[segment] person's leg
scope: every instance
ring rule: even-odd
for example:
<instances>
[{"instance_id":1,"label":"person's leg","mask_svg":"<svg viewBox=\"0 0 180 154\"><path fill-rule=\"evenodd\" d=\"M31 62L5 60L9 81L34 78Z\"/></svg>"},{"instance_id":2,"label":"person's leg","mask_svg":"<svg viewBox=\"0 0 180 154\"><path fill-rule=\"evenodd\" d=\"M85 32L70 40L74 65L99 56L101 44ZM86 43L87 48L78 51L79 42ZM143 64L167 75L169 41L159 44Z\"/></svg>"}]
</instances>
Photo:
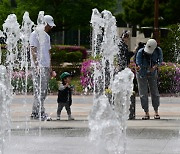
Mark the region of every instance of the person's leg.
<instances>
[{"instance_id":1,"label":"person's leg","mask_svg":"<svg viewBox=\"0 0 180 154\"><path fill-rule=\"evenodd\" d=\"M74 120L74 119L71 114L71 109L69 104L67 103L65 106L68 116L68 120Z\"/></svg>"},{"instance_id":2,"label":"person's leg","mask_svg":"<svg viewBox=\"0 0 180 154\"><path fill-rule=\"evenodd\" d=\"M44 114L45 113L44 102L46 98L48 91L48 85L50 77L50 69L48 68L43 68L45 67L41 68L41 73L40 71L41 75L40 78L41 82L40 89L41 87L41 91L40 94L41 92L40 99L41 109L41 113Z\"/></svg>"},{"instance_id":3,"label":"person's leg","mask_svg":"<svg viewBox=\"0 0 180 154\"><path fill-rule=\"evenodd\" d=\"M136 100L135 96L135 92L134 91L130 98L130 102L129 113L130 111L129 116L129 120L135 119L135 114L136 116L135 111L135 106L136 108L135 104Z\"/></svg>"},{"instance_id":4,"label":"person's leg","mask_svg":"<svg viewBox=\"0 0 180 154\"><path fill-rule=\"evenodd\" d=\"M153 107L155 112L155 116L158 115L158 108L160 104L160 97L158 89L157 76L157 74L156 74L152 76L148 76L148 79L150 91L151 94L152 104Z\"/></svg>"},{"instance_id":5,"label":"person's leg","mask_svg":"<svg viewBox=\"0 0 180 154\"><path fill-rule=\"evenodd\" d=\"M32 117L37 116L38 116L39 110L39 101L40 103L39 99L38 95L39 97L39 92L40 78L38 73L36 69L35 71L34 67L32 70L33 84L33 89L34 99L32 109Z\"/></svg>"},{"instance_id":6,"label":"person's leg","mask_svg":"<svg viewBox=\"0 0 180 154\"><path fill-rule=\"evenodd\" d=\"M57 120L61 120L60 119L61 112L64 106L64 104L60 103L58 103L57 114Z\"/></svg>"},{"instance_id":7,"label":"person's leg","mask_svg":"<svg viewBox=\"0 0 180 154\"><path fill-rule=\"evenodd\" d=\"M136 75L137 79L138 87L140 97L142 109L143 107L145 114L146 117L150 116L149 115L149 111L148 96L148 86L147 77L143 77L143 79L137 72L137 77Z\"/></svg>"}]
</instances>

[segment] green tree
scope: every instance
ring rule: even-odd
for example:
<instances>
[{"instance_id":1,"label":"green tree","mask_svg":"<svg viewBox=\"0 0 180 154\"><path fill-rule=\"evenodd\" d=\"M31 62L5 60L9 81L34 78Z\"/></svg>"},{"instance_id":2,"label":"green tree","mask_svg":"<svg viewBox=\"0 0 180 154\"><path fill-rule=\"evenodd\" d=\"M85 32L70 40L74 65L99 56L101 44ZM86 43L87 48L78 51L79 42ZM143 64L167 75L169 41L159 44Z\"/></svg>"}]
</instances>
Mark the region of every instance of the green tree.
<instances>
[{"instance_id":1,"label":"green tree","mask_svg":"<svg viewBox=\"0 0 180 154\"><path fill-rule=\"evenodd\" d=\"M154 18L154 0L123 0L122 2L123 10L124 8L123 16L124 20L128 23L132 25L149 26L153 26ZM178 23L179 21L180 23L180 15L179 17L180 11L179 7L180 5L180 1L178 0L159 0L159 25L161 26L165 26Z\"/></svg>"},{"instance_id":2,"label":"green tree","mask_svg":"<svg viewBox=\"0 0 180 154\"><path fill-rule=\"evenodd\" d=\"M11 8L11 4L9 0L2 0L4 1L0 1L0 29L2 29L2 25L7 17L11 12L12 14L14 10L12 6Z\"/></svg>"},{"instance_id":3,"label":"green tree","mask_svg":"<svg viewBox=\"0 0 180 154\"><path fill-rule=\"evenodd\" d=\"M114 9L116 5L117 0L110 0L112 1L104 0L53 0L23 0L16 0L16 4L17 6L15 9L11 8L9 0L1 0L0 3L0 14L1 12L0 22L1 26L9 13L15 13L17 16L20 23L22 19L22 17L25 11L28 11L30 15L30 18L36 23L37 18L39 11L45 11L45 14L49 14L53 16L55 20L55 22L57 26L56 30L69 29L73 27L74 28L79 28L87 26L89 26L89 22L91 17L93 7L94 8L100 9L98 10L101 11L105 9L112 11L114 11Z\"/></svg>"},{"instance_id":4,"label":"green tree","mask_svg":"<svg viewBox=\"0 0 180 154\"><path fill-rule=\"evenodd\" d=\"M165 63L166 62L175 62L180 63L180 62L178 58L180 53L180 25L174 24L176 25L173 25L169 26L170 32L169 30L168 37L164 38L161 39L161 46L163 50L163 55Z\"/></svg>"}]
</instances>

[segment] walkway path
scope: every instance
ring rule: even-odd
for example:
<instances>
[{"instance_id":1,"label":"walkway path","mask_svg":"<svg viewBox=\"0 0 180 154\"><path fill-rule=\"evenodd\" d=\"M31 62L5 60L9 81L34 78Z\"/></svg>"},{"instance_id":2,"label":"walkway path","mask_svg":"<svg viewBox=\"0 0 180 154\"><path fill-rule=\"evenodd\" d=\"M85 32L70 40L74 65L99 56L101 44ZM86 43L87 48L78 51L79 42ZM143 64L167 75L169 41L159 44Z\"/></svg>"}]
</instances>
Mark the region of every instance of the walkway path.
<instances>
[{"instance_id":1,"label":"walkway path","mask_svg":"<svg viewBox=\"0 0 180 154\"><path fill-rule=\"evenodd\" d=\"M65 110L63 110L62 115L62 121L56 121L56 109L57 105L56 101L57 97L55 96L49 96L45 103L45 107L47 112L52 117L53 121L47 121L41 122L37 120L31 120L29 117L31 110L33 100L33 96L28 95L25 100L24 96L16 96L11 105L12 129L12 133L11 140L6 143L5 150L5 154L13 154L11 153L20 154L42 154L89 154L106 154L106 151L101 151L90 143L86 137L89 133L88 124L88 115L91 109L93 100L92 96L73 96L72 113L76 120L74 121L67 121L67 116ZM180 125L180 97L162 97L160 110L161 120L153 120L153 110L150 103L150 110L151 120L144 121L140 120L144 113L141 108L139 98L137 98L136 109L136 120L127 120L127 154L180 154L180 139L179 135ZM29 128L29 132L25 135L25 128ZM11 145L9 148L9 144Z\"/></svg>"}]
</instances>

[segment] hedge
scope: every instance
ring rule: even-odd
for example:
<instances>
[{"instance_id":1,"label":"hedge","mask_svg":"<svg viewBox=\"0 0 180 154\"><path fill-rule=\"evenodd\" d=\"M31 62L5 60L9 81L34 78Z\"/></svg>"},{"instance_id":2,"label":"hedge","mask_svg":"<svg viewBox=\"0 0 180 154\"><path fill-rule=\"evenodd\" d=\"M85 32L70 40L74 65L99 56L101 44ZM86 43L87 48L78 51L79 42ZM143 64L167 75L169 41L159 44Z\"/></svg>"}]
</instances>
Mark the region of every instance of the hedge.
<instances>
[{"instance_id":1,"label":"hedge","mask_svg":"<svg viewBox=\"0 0 180 154\"><path fill-rule=\"evenodd\" d=\"M65 62L75 63L82 62L82 61L84 61L82 60L87 58L87 53L86 48L78 46L68 46L54 45L51 50L52 65L57 66L62 63Z\"/></svg>"}]
</instances>

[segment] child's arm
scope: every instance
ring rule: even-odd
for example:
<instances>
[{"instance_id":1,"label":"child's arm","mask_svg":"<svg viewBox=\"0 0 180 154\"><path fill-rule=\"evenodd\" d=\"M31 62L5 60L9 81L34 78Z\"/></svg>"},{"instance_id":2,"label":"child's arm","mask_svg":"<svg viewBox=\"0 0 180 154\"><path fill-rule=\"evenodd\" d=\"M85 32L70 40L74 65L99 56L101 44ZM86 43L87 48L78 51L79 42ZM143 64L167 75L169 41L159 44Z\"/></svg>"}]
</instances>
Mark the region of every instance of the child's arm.
<instances>
[{"instance_id":1,"label":"child's arm","mask_svg":"<svg viewBox=\"0 0 180 154\"><path fill-rule=\"evenodd\" d=\"M68 83L65 85L63 85L62 82L59 86L59 90L62 91L66 89L69 85Z\"/></svg>"}]
</instances>

